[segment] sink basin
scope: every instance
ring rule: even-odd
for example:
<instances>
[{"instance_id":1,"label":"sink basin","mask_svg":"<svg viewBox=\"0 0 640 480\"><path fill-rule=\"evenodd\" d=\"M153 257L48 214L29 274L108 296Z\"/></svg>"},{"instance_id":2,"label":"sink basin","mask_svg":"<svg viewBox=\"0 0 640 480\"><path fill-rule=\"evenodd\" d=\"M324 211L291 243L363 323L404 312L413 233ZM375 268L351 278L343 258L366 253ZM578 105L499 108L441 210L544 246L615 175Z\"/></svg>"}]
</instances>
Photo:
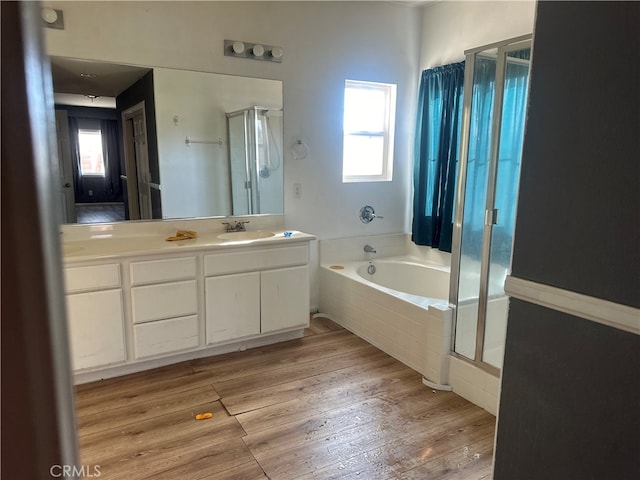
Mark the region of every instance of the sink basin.
<instances>
[{"instance_id":1,"label":"sink basin","mask_svg":"<svg viewBox=\"0 0 640 480\"><path fill-rule=\"evenodd\" d=\"M275 235L273 232L263 231L246 231L242 232L230 232L221 234L217 236L217 238L225 240L239 241L254 240L271 237Z\"/></svg>"},{"instance_id":2,"label":"sink basin","mask_svg":"<svg viewBox=\"0 0 640 480\"><path fill-rule=\"evenodd\" d=\"M63 253L65 254L69 254L76 253L83 250L85 248L84 247L76 245L63 244Z\"/></svg>"}]
</instances>

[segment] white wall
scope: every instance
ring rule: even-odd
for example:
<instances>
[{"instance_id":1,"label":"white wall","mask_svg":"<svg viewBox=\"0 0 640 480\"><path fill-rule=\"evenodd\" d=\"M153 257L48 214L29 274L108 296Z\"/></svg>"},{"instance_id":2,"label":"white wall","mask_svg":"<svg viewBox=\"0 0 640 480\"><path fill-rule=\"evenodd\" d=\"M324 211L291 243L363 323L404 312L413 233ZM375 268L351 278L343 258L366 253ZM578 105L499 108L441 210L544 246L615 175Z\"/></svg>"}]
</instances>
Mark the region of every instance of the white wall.
<instances>
[{"instance_id":1,"label":"white wall","mask_svg":"<svg viewBox=\"0 0 640 480\"><path fill-rule=\"evenodd\" d=\"M65 30L45 29L48 52L53 55L162 67L232 74L283 80L284 86L285 214L288 228L303 230L323 238L403 232L409 228L413 131L417 88L421 19L420 8L403 3L381 2L44 2L64 12ZM341 180L343 81L348 78L398 84L397 113L393 182L343 184ZM224 38L282 46L285 55L281 64L233 58L223 56ZM290 148L297 137L306 139L310 153L305 160L292 161ZM366 204L372 205L384 218L365 225L358 218L359 208ZM301 183L301 199L293 198L293 183ZM312 305L316 295L315 270L312 276Z\"/></svg>"},{"instance_id":2,"label":"white wall","mask_svg":"<svg viewBox=\"0 0 640 480\"><path fill-rule=\"evenodd\" d=\"M379 2L55 2L47 3L64 11L65 30L45 29L49 53L56 55L277 79L284 80L284 134L287 151L296 137L305 137L311 153L306 160L294 162L288 150L285 158L285 212L288 226L329 238L370 233L400 232L407 230L414 109L417 87L420 10L415 7ZM342 114L343 86L346 78L398 83L398 97L394 180L387 183L341 184ZM282 64L223 57L223 41L226 37L283 46L284 56ZM358 209L368 202L386 218L364 226L357 218ZM302 183L302 199L293 199L293 183Z\"/></svg>"},{"instance_id":3,"label":"white wall","mask_svg":"<svg viewBox=\"0 0 640 480\"><path fill-rule=\"evenodd\" d=\"M447 1L428 4L423 8L422 41L420 56L420 70L431 68L464 60L464 51L473 48L531 33L533 32L536 1L528 0L513 1Z\"/></svg>"}]
</instances>

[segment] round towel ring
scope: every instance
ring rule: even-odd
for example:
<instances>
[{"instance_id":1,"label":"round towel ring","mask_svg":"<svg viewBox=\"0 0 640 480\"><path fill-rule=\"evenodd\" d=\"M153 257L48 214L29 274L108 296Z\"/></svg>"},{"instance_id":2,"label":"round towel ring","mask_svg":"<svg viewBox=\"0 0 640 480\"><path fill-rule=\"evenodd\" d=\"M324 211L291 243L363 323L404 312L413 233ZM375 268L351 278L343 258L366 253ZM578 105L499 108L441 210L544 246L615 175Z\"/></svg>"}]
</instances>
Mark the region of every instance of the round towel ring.
<instances>
[{"instance_id":1,"label":"round towel ring","mask_svg":"<svg viewBox=\"0 0 640 480\"><path fill-rule=\"evenodd\" d=\"M292 147L292 152L294 160L299 160L307 158L309 151L307 146L305 142L301 139L297 139Z\"/></svg>"}]
</instances>

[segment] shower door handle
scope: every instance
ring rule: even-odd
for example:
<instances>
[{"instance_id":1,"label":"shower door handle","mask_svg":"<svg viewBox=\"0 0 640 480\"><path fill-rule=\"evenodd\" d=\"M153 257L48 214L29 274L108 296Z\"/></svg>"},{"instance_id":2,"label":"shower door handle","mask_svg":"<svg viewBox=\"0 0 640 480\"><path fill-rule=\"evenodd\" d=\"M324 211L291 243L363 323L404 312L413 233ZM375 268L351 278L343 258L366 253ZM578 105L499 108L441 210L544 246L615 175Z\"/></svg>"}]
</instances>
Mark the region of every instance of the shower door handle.
<instances>
[{"instance_id":1,"label":"shower door handle","mask_svg":"<svg viewBox=\"0 0 640 480\"><path fill-rule=\"evenodd\" d=\"M498 209L491 209L485 211L485 225L488 226L496 225L498 223L497 218L498 220Z\"/></svg>"}]
</instances>

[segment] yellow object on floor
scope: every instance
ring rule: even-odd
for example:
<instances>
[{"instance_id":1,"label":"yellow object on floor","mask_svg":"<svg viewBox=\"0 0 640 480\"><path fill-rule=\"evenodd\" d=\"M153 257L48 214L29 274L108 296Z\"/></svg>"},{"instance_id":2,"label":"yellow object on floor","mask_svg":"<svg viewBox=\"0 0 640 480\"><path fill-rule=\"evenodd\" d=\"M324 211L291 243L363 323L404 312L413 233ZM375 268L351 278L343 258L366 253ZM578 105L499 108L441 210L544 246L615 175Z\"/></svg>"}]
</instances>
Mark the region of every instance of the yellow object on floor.
<instances>
[{"instance_id":1,"label":"yellow object on floor","mask_svg":"<svg viewBox=\"0 0 640 480\"><path fill-rule=\"evenodd\" d=\"M176 234L177 235L168 237L164 240L169 241L178 241L183 240L192 239L197 237L197 233L196 231L184 230L177 230Z\"/></svg>"},{"instance_id":2,"label":"yellow object on floor","mask_svg":"<svg viewBox=\"0 0 640 480\"><path fill-rule=\"evenodd\" d=\"M213 414L210 412L204 412L206 413L202 413L195 415L195 419L198 420L200 420L209 419L213 417Z\"/></svg>"}]
</instances>

